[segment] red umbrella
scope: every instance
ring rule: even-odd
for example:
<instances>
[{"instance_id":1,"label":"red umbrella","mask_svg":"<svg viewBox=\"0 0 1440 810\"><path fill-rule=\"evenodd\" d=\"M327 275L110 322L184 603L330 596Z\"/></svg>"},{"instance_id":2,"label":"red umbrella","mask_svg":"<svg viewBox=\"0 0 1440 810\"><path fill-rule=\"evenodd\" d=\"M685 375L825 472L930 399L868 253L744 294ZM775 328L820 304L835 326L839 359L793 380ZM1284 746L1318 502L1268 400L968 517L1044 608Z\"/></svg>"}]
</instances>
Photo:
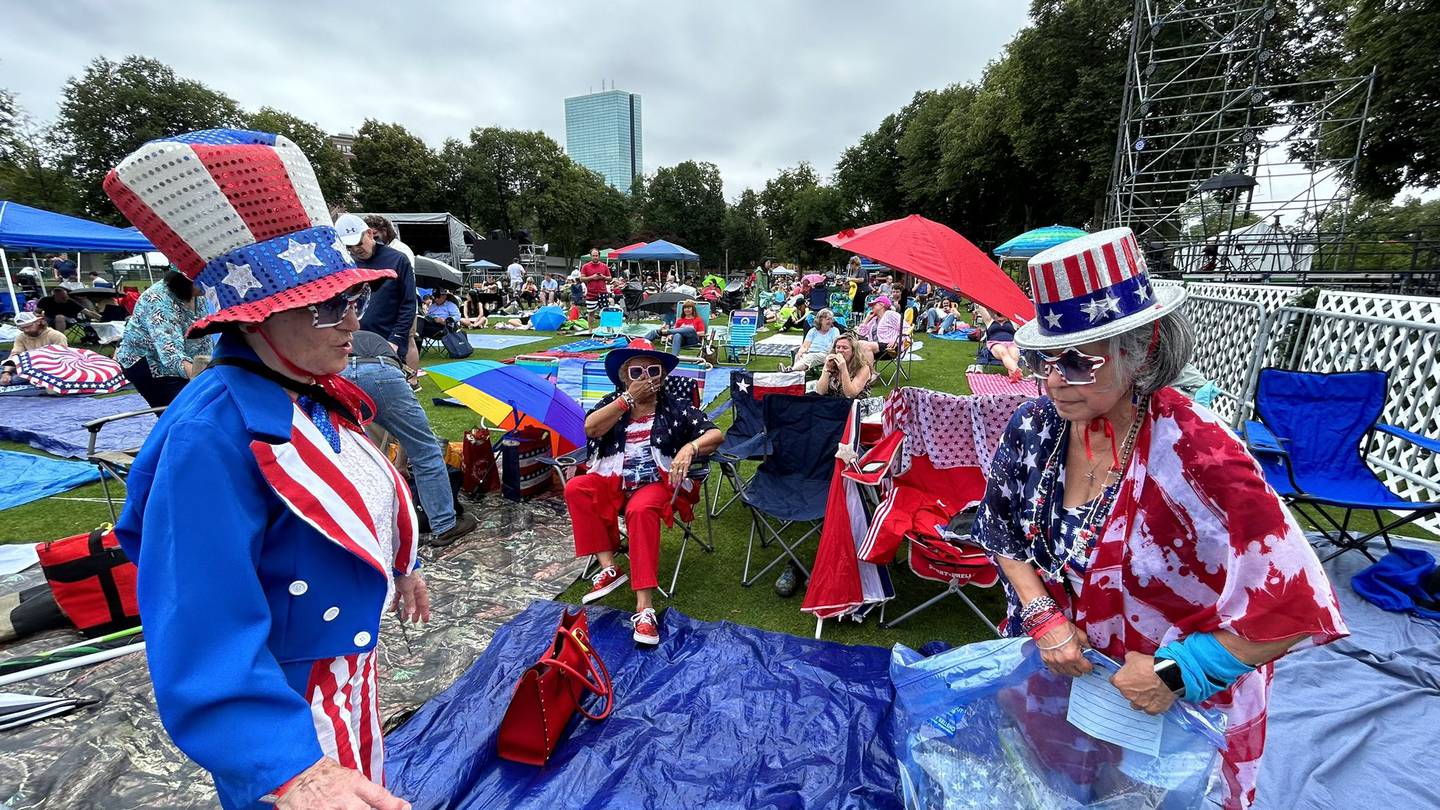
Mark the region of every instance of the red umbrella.
<instances>
[{"instance_id":1,"label":"red umbrella","mask_svg":"<svg viewBox=\"0 0 1440 810\"><path fill-rule=\"evenodd\" d=\"M17 374L32 384L56 394L85 394L108 393L119 390L128 383L120 366L110 358L88 350L51 345L24 352L17 357Z\"/></svg>"},{"instance_id":2,"label":"red umbrella","mask_svg":"<svg viewBox=\"0 0 1440 810\"><path fill-rule=\"evenodd\" d=\"M1034 306L1018 285L980 250L960 234L941 224L918 215L911 216L840 232L818 240L914 275L939 286L953 290L1019 324L1035 318Z\"/></svg>"},{"instance_id":3,"label":"red umbrella","mask_svg":"<svg viewBox=\"0 0 1440 810\"><path fill-rule=\"evenodd\" d=\"M613 259L621 259L624 252L640 248L646 246L647 242L641 241L618 248L612 249L608 256Z\"/></svg>"}]
</instances>

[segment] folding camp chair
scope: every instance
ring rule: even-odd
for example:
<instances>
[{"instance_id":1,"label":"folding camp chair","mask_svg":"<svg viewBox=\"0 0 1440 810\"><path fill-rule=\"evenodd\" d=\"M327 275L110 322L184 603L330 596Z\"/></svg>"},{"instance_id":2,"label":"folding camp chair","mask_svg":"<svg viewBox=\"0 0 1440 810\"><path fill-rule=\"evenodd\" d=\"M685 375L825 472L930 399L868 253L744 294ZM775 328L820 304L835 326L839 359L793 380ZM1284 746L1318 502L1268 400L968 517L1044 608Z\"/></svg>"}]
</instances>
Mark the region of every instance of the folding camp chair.
<instances>
[{"instance_id":1,"label":"folding camp chair","mask_svg":"<svg viewBox=\"0 0 1440 810\"><path fill-rule=\"evenodd\" d=\"M765 454L754 475L740 492L741 501L750 509L752 518L741 585L748 587L772 568L789 558L808 579L809 569L796 553L805 542L819 533L824 515L836 451L851 410L851 402L845 398L783 395L772 395L765 398L762 405ZM783 551L751 577L749 571L756 536L779 544ZM809 527L796 538L787 542L784 535L788 528L796 524Z\"/></svg>"},{"instance_id":2,"label":"folding camp chair","mask_svg":"<svg viewBox=\"0 0 1440 810\"><path fill-rule=\"evenodd\" d=\"M625 326L624 319L624 310L619 307L611 306L600 309L598 326L594 330L593 335L600 338L617 336L622 334Z\"/></svg>"},{"instance_id":3,"label":"folding camp chair","mask_svg":"<svg viewBox=\"0 0 1440 810\"><path fill-rule=\"evenodd\" d=\"M738 466L739 461L758 461L764 458L767 446L764 440L763 412L761 402L771 394L804 394L804 375L798 372L753 372L740 371L732 373L730 380L730 402L734 412L734 418L715 459L725 480L731 483L732 495L722 504L719 484L715 487L709 510L711 518L718 516L738 499L746 481ZM768 545L768 538L763 538L762 545Z\"/></svg>"},{"instance_id":4,"label":"folding camp chair","mask_svg":"<svg viewBox=\"0 0 1440 810\"><path fill-rule=\"evenodd\" d=\"M159 416L165 410L163 406L103 417L84 423L83 427L89 432L87 447L86 460L98 467L101 474L102 489L113 521L118 521L118 514L108 482L112 476L117 480L124 481L140 449L139 447L120 450L97 450L98 436L105 425L119 421L149 415Z\"/></svg>"},{"instance_id":5,"label":"folding camp chair","mask_svg":"<svg viewBox=\"0 0 1440 810\"><path fill-rule=\"evenodd\" d=\"M901 377L907 380L911 378L911 348L913 344L914 310L906 309L901 330L894 343L882 347L882 355L876 369L877 376L886 387L893 387Z\"/></svg>"},{"instance_id":6,"label":"folding camp chair","mask_svg":"<svg viewBox=\"0 0 1440 810\"><path fill-rule=\"evenodd\" d=\"M712 311L712 302L697 299L695 303L697 315L706 325L705 333L700 336L700 345L696 347L689 347L700 352L700 356L685 359L692 359L696 362L704 362L702 358L706 349L706 345L712 331L710 324L710 319ZM661 339L665 345L659 347L663 351L684 357L681 353L687 347L674 348L672 337L666 337ZM684 305L684 301L676 302L674 317L671 322L680 317Z\"/></svg>"},{"instance_id":7,"label":"folding camp chair","mask_svg":"<svg viewBox=\"0 0 1440 810\"><path fill-rule=\"evenodd\" d=\"M717 327L711 331L711 340L707 346L706 356L715 356L717 365L747 365L753 354L753 347L760 317L759 311L754 309L743 309L731 311L728 327L723 328Z\"/></svg>"},{"instance_id":8,"label":"folding camp chair","mask_svg":"<svg viewBox=\"0 0 1440 810\"><path fill-rule=\"evenodd\" d=\"M1377 432L1388 434L1431 453L1440 453L1440 441L1379 422L1386 402L1387 374L1379 370L1325 374L1266 368L1259 373L1255 405L1260 421L1245 422L1246 444L1260 462L1268 483L1338 549L1323 559L1328 560L1352 549L1375 561L1368 542L1379 536L1390 550L1390 532L1419 519L1440 513L1440 502L1413 501L1397 496L1384 484L1365 461ZM1379 528L1363 534L1349 526L1354 511L1369 511ZM1337 521L1325 506L1342 508L1344 517ZM1380 512L1409 513L1386 522Z\"/></svg>"},{"instance_id":9,"label":"folding camp chair","mask_svg":"<svg viewBox=\"0 0 1440 810\"><path fill-rule=\"evenodd\" d=\"M675 524L682 529L682 539L669 589L657 588L665 598L671 598L677 589L678 579L689 542L693 540L708 553L713 553L713 521L706 510L706 535L703 539L695 531L695 519L698 514L693 507L676 502ZM666 377L667 394L680 398L689 398L698 408L701 401L704 382L703 371L698 378L685 373L680 366ZM588 462L588 447L582 447L570 453L543 462L553 466L563 485L579 472L581 467ZM688 477L699 489L696 505L703 507L709 497L710 458L696 458L692 464ZM581 572L580 580L591 576L597 561L593 556ZM683 517L684 511L692 511L688 520ZM609 388L606 393L615 389L606 377ZM586 363L587 371L595 363ZM587 412L594 405L586 405ZM598 363L603 372L603 362ZM625 553L623 545L620 553Z\"/></svg>"}]
</instances>

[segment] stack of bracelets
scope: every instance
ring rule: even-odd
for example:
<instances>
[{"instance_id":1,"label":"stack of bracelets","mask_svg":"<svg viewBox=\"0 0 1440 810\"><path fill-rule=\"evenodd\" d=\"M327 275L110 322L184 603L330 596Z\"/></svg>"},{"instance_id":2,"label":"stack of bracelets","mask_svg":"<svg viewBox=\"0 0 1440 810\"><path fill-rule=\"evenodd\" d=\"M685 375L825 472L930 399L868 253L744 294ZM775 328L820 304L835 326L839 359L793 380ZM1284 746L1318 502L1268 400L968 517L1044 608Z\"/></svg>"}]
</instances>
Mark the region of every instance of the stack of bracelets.
<instances>
[{"instance_id":1,"label":"stack of bracelets","mask_svg":"<svg viewBox=\"0 0 1440 810\"><path fill-rule=\"evenodd\" d=\"M1021 610L1022 629L1038 643L1040 639L1057 628L1065 625L1068 621L1053 598L1047 595L1032 600L1024 605ZM1073 630L1071 635L1057 644L1048 646L1039 646L1041 650L1057 649L1066 645L1074 638Z\"/></svg>"}]
</instances>

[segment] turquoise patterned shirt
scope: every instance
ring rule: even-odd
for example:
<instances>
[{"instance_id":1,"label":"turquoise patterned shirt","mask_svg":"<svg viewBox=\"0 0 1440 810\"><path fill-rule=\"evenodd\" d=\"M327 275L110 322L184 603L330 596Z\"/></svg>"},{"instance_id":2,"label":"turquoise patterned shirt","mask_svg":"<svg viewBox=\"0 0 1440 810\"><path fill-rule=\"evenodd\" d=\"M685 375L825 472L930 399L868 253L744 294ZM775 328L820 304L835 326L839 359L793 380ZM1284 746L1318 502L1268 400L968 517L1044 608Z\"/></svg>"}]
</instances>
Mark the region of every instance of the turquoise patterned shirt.
<instances>
[{"instance_id":1,"label":"turquoise patterned shirt","mask_svg":"<svg viewBox=\"0 0 1440 810\"><path fill-rule=\"evenodd\" d=\"M127 321L120 345L113 358L125 369L142 359L147 361L154 376L185 377L182 361L194 359L197 355L210 352L210 341L206 338L186 339L185 335L193 323L208 313L204 298L197 298L193 306L181 302L172 295L164 282L153 285L139 296L131 318Z\"/></svg>"}]
</instances>

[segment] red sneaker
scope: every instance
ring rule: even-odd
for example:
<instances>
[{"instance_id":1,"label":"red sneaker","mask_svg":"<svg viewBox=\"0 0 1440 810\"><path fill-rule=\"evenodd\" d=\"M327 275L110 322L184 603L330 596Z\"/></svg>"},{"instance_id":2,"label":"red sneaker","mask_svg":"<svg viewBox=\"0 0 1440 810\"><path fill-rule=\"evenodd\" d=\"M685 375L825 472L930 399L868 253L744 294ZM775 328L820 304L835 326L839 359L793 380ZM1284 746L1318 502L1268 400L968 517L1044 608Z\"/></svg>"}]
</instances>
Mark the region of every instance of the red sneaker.
<instances>
[{"instance_id":1,"label":"red sneaker","mask_svg":"<svg viewBox=\"0 0 1440 810\"><path fill-rule=\"evenodd\" d=\"M615 566L610 566L603 569L592 578L592 589L582 597L582 604L589 604L604 597L628 581L628 575L619 571Z\"/></svg>"},{"instance_id":2,"label":"red sneaker","mask_svg":"<svg viewBox=\"0 0 1440 810\"><path fill-rule=\"evenodd\" d=\"M634 628L633 637L634 641L641 644L652 646L659 644L660 638L656 613L653 608L646 608L633 615L631 620Z\"/></svg>"}]
</instances>

